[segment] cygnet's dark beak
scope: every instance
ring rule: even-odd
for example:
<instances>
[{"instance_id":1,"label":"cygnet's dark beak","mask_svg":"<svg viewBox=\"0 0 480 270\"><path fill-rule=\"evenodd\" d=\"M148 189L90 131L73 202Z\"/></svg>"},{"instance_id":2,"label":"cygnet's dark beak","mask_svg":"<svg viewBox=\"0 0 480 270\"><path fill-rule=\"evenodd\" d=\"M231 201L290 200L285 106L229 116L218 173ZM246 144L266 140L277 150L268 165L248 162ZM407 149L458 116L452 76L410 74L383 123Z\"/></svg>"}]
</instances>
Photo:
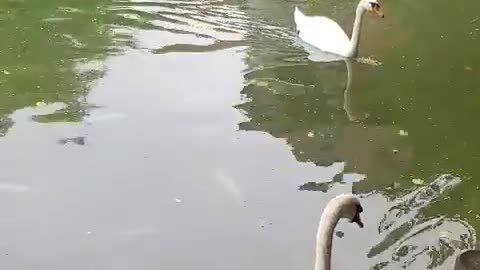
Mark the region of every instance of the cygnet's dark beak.
<instances>
[{"instance_id":1,"label":"cygnet's dark beak","mask_svg":"<svg viewBox=\"0 0 480 270\"><path fill-rule=\"evenodd\" d=\"M355 215L351 222L353 222L357 223L360 228L363 228L364 226L363 222L361 220L360 213L364 212L363 211L363 209L361 205L357 205L357 209L355 210L357 210Z\"/></svg>"}]
</instances>

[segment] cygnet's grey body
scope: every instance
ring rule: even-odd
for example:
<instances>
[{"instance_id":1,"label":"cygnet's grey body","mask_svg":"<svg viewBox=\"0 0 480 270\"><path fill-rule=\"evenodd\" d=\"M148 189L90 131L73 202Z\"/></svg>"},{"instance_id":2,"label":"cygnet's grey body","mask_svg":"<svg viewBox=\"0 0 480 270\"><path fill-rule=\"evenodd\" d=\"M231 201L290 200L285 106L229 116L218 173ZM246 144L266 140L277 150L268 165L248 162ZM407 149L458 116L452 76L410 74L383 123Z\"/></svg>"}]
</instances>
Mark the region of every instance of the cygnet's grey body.
<instances>
[{"instance_id":1,"label":"cygnet's grey body","mask_svg":"<svg viewBox=\"0 0 480 270\"><path fill-rule=\"evenodd\" d=\"M459 255L456 260L454 270L480 270L480 250L468 250Z\"/></svg>"}]
</instances>

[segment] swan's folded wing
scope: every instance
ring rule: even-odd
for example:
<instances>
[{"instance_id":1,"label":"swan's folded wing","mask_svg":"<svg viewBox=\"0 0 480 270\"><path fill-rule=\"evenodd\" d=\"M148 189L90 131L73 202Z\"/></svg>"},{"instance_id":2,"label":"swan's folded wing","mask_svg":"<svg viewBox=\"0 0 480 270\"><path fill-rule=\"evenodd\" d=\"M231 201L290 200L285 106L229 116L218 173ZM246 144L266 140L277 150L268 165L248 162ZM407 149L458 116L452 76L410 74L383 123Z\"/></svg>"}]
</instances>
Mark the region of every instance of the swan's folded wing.
<instances>
[{"instance_id":1,"label":"swan's folded wing","mask_svg":"<svg viewBox=\"0 0 480 270\"><path fill-rule=\"evenodd\" d=\"M323 51L337 53L335 54L345 55L351 48L350 39L341 27L334 21L329 18L321 16L310 17L304 16L300 20L296 20L297 28L300 38L306 42L309 43Z\"/></svg>"}]
</instances>

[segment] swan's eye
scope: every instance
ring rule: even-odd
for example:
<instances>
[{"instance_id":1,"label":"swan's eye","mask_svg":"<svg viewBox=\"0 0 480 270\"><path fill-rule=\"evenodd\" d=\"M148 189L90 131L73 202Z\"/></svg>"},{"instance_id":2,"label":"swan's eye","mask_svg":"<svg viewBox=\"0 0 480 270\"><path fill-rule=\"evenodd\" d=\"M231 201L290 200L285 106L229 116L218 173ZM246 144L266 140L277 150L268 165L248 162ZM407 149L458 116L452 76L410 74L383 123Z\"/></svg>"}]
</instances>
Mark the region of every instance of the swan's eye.
<instances>
[{"instance_id":1,"label":"swan's eye","mask_svg":"<svg viewBox=\"0 0 480 270\"><path fill-rule=\"evenodd\" d=\"M380 9L380 5L377 3L370 2L371 7L373 10Z\"/></svg>"},{"instance_id":2,"label":"swan's eye","mask_svg":"<svg viewBox=\"0 0 480 270\"><path fill-rule=\"evenodd\" d=\"M358 213L362 213L363 211L363 207L361 205L357 205L357 211Z\"/></svg>"}]
</instances>

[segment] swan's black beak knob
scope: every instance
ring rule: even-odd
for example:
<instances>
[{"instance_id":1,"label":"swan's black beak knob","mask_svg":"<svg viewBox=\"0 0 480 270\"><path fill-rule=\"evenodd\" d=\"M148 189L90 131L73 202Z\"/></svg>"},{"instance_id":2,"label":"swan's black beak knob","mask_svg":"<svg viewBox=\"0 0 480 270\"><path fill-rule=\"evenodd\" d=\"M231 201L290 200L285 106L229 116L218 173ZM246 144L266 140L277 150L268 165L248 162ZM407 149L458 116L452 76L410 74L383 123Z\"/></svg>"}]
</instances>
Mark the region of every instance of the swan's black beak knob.
<instances>
[{"instance_id":1,"label":"swan's black beak knob","mask_svg":"<svg viewBox=\"0 0 480 270\"><path fill-rule=\"evenodd\" d=\"M356 216L352 222L357 223L357 225L361 228L365 227L364 226L364 225L359 216L358 217Z\"/></svg>"},{"instance_id":2,"label":"swan's black beak knob","mask_svg":"<svg viewBox=\"0 0 480 270\"><path fill-rule=\"evenodd\" d=\"M357 223L360 228L363 228L364 226L364 225L361 219L360 214L361 213L363 212L363 209L361 205L357 205L357 209L355 210L357 210L354 217L353 218L351 222L353 222Z\"/></svg>"},{"instance_id":3,"label":"swan's black beak knob","mask_svg":"<svg viewBox=\"0 0 480 270\"><path fill-rule=\"evenodd\" d=\"M357 223L357 225L361 228L365 227L364 226L364 225L361 219L360 214L358 211L354 217L351 222Z\"/></svg>"}]
</instances>

